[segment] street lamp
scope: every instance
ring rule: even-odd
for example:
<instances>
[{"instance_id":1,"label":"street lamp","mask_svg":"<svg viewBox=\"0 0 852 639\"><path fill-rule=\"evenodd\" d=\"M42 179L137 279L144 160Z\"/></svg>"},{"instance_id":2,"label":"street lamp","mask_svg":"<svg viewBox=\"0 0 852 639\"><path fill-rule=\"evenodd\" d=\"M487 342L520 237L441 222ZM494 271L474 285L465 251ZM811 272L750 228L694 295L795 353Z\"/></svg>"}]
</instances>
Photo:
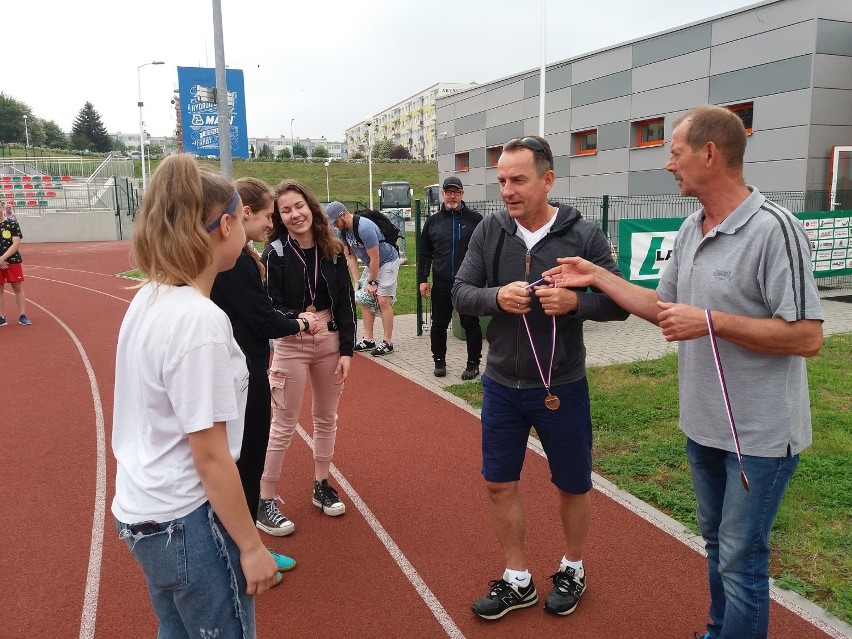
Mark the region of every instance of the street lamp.
<instances>
[{"instance_id":1,"label":"street lamp","mask_svg":"<svg viewBox=\"0 0 852 639\"><path fill-rule=\"evenodd\" d=\"M365 118L364 122L367 128L368 163L369 187L369 195L370 209L373 210L373 183L372 176L371 153L371 127L373 123L373 117L369 115Z\"/></svg>"},{"instance_id":2,"label":"street lamp","mask_svg":"<svg viewBox=\"0 0 852 639\"><path fill-rule=\"evenodd\" d=\"M295 148L294 150L295 143L293 133L293 126L294 118L291 118L291 155L295 160Z\"/></svg>"},{"instance_id":3,"label":"street lamp","mask_svg":"<svg viewBox=\"0 0 852 639\"><path fill-rule=\"evenodd\" d=\"M25 157L29 156L28 155L29 140L28 133L28 115L24 113L23 117L25 125Z\"/></svg>"},{"instance_id":4,"label":"street lamp","mask_svg":"<svg viewBox=\"0 0 852 639\"><path fill-rule=\"evenodd\" d=\"M153 61L151 62L142 64L137 67L138 99L139 116L140 138L140 148L142 172L142 189L143 195L146 188L147 180L146 181L145 152L144 127L143 116L143 104L141 90L141 68L151 65L161 65L166 64L162 61Z\"/></svg>"},{"instance_id":5,"label":"street lamp","mask_svg":"<svg viewBox=\"0 0 852 639\"><path fill-rule=\"evenodd\" d=\"M329 161L325 161L324 164L326 170L327 186L327 202L330 202L330 197L329 176L329 165L330 165Z\"/></svg>"}]
</instances>

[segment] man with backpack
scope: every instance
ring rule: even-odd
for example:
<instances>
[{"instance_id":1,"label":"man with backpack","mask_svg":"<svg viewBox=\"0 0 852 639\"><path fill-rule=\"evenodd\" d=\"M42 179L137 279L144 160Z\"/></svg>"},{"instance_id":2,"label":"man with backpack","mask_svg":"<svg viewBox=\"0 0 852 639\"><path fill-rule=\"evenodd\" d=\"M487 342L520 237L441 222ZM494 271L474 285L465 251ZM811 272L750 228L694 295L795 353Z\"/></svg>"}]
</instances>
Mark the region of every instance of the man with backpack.
<instances>
[{"instance_id":1,"label":"man with backpack","mask_svg":"<svg viewBox=\"0 0 852 639\"><path fill-rule=\"evenodd\" d=\"M372 356L381 356L392 353L393 311L400 261L395 242L399 232L381 213L373 211L352 215L341 202L334 201L325 208L330 222L340 233L346 247L347 260L352 280L359 283L355 301L361 302L364 336L355 346L354 351L370 351ZM381 316L384 339L378 345L373 336L375 317L377 310ZM358 258L366 265L359 277Z\"/></svg>"}]
</instances>

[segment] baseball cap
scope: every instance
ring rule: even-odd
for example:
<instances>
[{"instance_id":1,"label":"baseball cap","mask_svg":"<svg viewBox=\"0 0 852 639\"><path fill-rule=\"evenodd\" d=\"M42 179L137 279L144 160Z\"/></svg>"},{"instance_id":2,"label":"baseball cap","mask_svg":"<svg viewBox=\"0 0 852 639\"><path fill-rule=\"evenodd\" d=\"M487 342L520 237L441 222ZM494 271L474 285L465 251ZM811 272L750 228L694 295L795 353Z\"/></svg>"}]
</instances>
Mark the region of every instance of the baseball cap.
<instances>
[{"instance_id":1,"label":"baseball cap","mask_svg":"<svg viewBox=\"0 0 852 639\"><path fill-rule=\"evenodd\" d=\"M334 224L336 220L346 209L345 205L338 201L333 201L327 205L326 209L326 213L330 222L330 223Z\"/></svg>"},{"instance_id":2,"label":"baseball cap","mask_svg":"<svg viewBox=\"0 0 852 639\"><path fill-rule=\"evenodd\" d=\"M455 177L449 177L444 180L442 188L443 190L447 190L449 188L456 188L463 191L464 189L463 185L459 178Z\"/></svg>"}]
</instances>

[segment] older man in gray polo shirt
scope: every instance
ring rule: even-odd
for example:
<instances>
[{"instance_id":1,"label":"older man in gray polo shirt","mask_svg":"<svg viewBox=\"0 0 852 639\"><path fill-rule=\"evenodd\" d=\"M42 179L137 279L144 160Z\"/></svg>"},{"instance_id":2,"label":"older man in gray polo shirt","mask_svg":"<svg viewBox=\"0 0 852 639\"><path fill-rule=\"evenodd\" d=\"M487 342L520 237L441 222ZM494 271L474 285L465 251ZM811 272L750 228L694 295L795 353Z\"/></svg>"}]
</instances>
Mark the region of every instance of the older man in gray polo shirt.
<instances>
[{"instance_id":1,"label":"older man in gray polo shirt","mask_svg":"<svg viewBox=\"0 0 852 639\"><path fill-rule=\"evenodd\" d=\"M769 585L769 533L801 451L811 443L811 422L805 358L817 354L823 344L822 313L811 267L810 246L802 225L790 212L765 198L755 187L746 184L742 175L746 136L741 120L725 107L707 106L695 108L674 124L667 170L673 174L683 196L696 196L703 206L680 226L671 259L656 291L635 286L580 258L560 258L561 266L544 273L560 286L592 286L602 290L625 309L660 326L666 341L679 341L680 426L687 436L686 448L696 496L698 520L707 551L711 602L705 639L765 639L768 629ZM710 331L713 326L728 392L722 391ZM737 429L729 422L726 403L729 399Z\"/></svg>"}]
</instances>

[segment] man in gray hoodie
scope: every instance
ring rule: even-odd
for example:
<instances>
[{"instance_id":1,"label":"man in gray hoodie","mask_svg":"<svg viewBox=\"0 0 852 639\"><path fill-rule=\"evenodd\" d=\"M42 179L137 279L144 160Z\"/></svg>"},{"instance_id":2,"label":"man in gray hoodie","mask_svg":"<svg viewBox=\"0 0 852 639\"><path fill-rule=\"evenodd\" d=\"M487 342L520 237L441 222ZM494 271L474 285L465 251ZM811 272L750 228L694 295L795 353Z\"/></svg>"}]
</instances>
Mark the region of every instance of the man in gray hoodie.
<instances>
[{"instance_id":1,"label":"man in gray hoodie","mask_svg":"<svg viewBox=\"0 0 852 639\"><path fill-rule=\"evenodd\" d=\"M592 430L582 328L584 320L608 321L625 319L629 315L600 291L529 285L566 255L580 256L620 276L604 233L570 206L549 204L547 196L554 183L553 157L546 139L532 136L508 141L498 162L498 178L506 210L486 217L474 231L466 257L455 278L452 304L459 313L492 316L487 331L489 350L482 381L484 390L482 409L482 469L490 499L493 522L505 556L506 568L501 579L492 582L489 594L473 603L472 612L485 619L497 619L514 609L534 605L538 599L524 553L525 513L518 487L530 426L535 427L546 453L560 502L559 512L565 535L564 555L552 579L553 587L544 606L547 612L566 616L574 611L586 586L582 555L591 520L591 462Z\"/></svg>"}]
</instances>

